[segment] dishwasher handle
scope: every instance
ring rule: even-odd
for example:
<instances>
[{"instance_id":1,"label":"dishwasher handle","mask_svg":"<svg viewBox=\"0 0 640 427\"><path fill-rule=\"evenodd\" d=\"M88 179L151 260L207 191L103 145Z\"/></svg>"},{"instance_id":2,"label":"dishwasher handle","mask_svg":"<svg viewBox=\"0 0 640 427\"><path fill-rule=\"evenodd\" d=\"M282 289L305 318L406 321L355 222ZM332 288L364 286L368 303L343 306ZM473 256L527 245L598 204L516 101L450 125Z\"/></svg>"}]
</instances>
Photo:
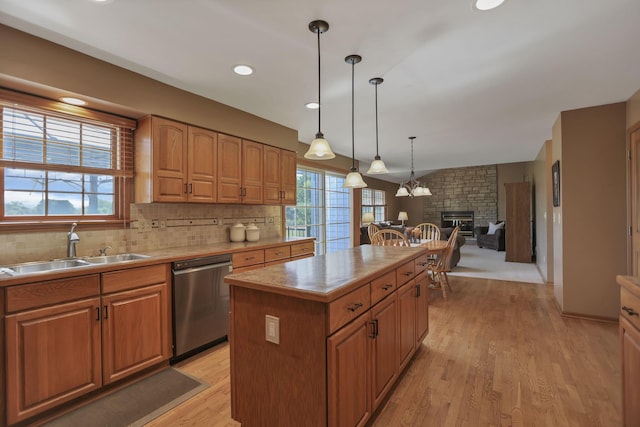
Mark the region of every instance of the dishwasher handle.
<instances>
[{"instance_id":1,"label":"dishwasher handle","mask_svg":"<svg viewBox=\"0 0 640 427\"><path fill-rule=\"evenodd\" d=\"M202 271L227 267L229 267L228 271L230 272L232 264L231 262L224 262L226 263L211 264L202 266L183 269L178 270L174 269L172 273L176 276Z\"/></svg>"}]
</instances>

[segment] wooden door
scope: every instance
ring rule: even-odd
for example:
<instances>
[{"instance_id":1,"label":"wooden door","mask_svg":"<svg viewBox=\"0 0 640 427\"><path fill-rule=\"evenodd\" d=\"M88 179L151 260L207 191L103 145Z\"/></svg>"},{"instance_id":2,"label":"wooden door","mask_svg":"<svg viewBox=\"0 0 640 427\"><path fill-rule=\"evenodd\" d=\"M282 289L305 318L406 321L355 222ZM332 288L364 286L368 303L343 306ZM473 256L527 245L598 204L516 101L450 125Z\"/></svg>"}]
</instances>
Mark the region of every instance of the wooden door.
<instances>
[{"instance_id":1,"label":"wooden door","mask_svg":"<svg viewBox=\"0 0 640 427\"><path fill-rule=\"evenodd\" d=\"M422 272L416 279L416 316L416 342L417 346L421 345L422 341L426 336L428 332L429 322L428 316L429 308L429 277L427 272Z\"/></svg>"},{"instance_id":2,"label":"wooden door","mask_svg":"<svg viewBox=\"0 0 640 427\"><path fill-rule=\"evenodd\" d=\"M632 235L631 244L631 257L632 275L636 276L640 274L640 185L640 123L638 123L630 133L631 169L631 231Z\"/></svg>"},{"instance_id":3,"label":"wooden door","mask_svg":"<svg viewBox=\"0 0 640 427\"><path fill-rule=\"evenodd\" d=\"M415 350L416 346L416 298L415 279L405 284L397 291L398 303L398 332L399 344L398 348L399 352L399 371L402 371L409 361Z\"/></svg>"},{"instance_id":4,"label":"wooden door","mask_svg":"<svg viewBox=\"0 0 640 427\"><path fill-rule=\"evenodd\" d=\"M188 131L188 200L192 202L208 203L212 203L216 202L217 185L216 179L217 157L217 133L212 131L195 127L189 126Z\"/></svg>"},{"instance_id":5,"label":"wooden door","mask_svg":"<svg viewBox=\"0 0 640 427\"><path fill-rule=\"evenodd\" d=\"M242 140L242 185L242 203L247 204L263 204L264 199L263 194L263 144L245 140Z\"/></svg>"},{"instance_id":6,"label":"wooden door","mask_svg":"<svg viewBox=\"0 0 640 427\"><path fill-rule=\"evenodd\" d=\"M332 427L345 426L364 426L371 415L370 354L371 344L369 315L362 315L327 339L328 381L328 401L328 426Z\"/></svg>"},{"instance_id":7,"label":"wooden door","mask_svg":"<svg viewBox=\"0 0 640 427\"><path fill-rule=\"evenodd\" d=\"M285 150L281 150L281 186L282 196L281 203L285 205L295 205L297 201L296 187L297 185L297 173L296 154L297 153Z\"/></svg>"},{"instance_id":8,"label":"wooden door","mask_svg":"<svg viewBox=\"0 0 640 427\"><path fill-rule=\"evenodd\" d=\"M395 294L393 294L372 308L371 313L373 325L372 358L372 410L374 412L396 380L398 372L397 329L397 299Z\"/></svg>"},{"instance_id":9,"label":"wooden door","mask_svg":"<svg viewBox=\"0 0 640 427\"><path fill-rule=\"evenodd\" d=\"M187 125L162 118L152 117L153 171L153 200L161 202L177 202L186 201L187 197L186 189L188 164L187 159Z\"/></svg>"},{"instance_id":10,"label":"wooden door","mask_svg":"<svg viewBox=\"0 0 640 427\"><path fill-rule=\"evenodd\" d=\"M263 165L264 169L264 203L270 205L280 204L282 199L281 184L281 173L280 156L281 150L278 148L269 146L265 146L264 149Z\"/></svg>"},{"instance_id":11,"label":"wooden door","mask_svg":"<svg viewBox=\"0 0 640 427\"><path fill-rule=\"evenodd\" d=\"M621 316L619 325L620 331L622 367L623 409L623 425L628 427L635 426L640 426L640 332L628 321Z\"/></svg>"},{"instance_id":12,"label":"wooden door","mask_svg":"<svg viewBox=\"0 0 640 427\"><path fill-rule=\"evenodd\" d=\"M531 225L531 186L529 182L505 183L506 197L505 247L505 260L512 262L532 262Z\"/></svg>"},{"instance_id":13,"label":"wooden door","mask_svg":"<svg viewBox=\"0 0 640 427\"><path fill-rule=\"evenodd\" d=\"M102 309L103 383L107 384L168 359L171 354L171 345L169 331L171 326L168 307L167 284L159 284L123 292L116 293L102 297Z\"/></svg>"},{"instance_id":14,"label":"wooden door","mask_svg":"<svg viewBox=\"0 0 640 427\"><path fill-rule=\"evenodd\" d=\"M7 316L5 321L7 345L6 349L7 367L6 378L7 418L8 424L13 424L101 387L101 367L99 297L19 313Z\"/></svg>"},{"instance_id":15,"label":"wooden door","mask_svg":"<svg viewBox=\"0 0 640 427\"><path fill-rule=\"evenodd\" d=\"M218 157L217 161L218 165L217 169L218 191L217 197L219 203L241 203L241 175L242 153L242 139L222 134L218 134Z\"/></svg>"}]
</instances>

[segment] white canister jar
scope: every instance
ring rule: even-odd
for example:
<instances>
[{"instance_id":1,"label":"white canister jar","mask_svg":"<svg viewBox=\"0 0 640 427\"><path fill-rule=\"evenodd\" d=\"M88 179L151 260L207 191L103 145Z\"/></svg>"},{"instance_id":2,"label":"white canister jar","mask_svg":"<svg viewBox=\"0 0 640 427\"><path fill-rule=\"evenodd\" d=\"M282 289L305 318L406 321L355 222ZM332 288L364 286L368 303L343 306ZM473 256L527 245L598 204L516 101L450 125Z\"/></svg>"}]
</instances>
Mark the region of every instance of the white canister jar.
<instances>
[{"instance_id":1,"label":"white canister jar","mask_svg":"<svg viewBox=\"0 0 640 427\"><path fill-rule=\"evenodd\" d=\"M246 237L247 241L253 242L259 240L259 234L260 230L259 229L254 223L250 223L246 228Z\"/></svg>"},{"instance_id":2,"label":"white canister jar","mask_svg":"<svg viewBox=\"0 0 640 427\"><path fill-rule=\"evenodd\" d=\"M230 240L233 242L241 242L245 240L245 226L241 223L239 221L231 227L230 228Z\"/></svg>"}]
</instances>

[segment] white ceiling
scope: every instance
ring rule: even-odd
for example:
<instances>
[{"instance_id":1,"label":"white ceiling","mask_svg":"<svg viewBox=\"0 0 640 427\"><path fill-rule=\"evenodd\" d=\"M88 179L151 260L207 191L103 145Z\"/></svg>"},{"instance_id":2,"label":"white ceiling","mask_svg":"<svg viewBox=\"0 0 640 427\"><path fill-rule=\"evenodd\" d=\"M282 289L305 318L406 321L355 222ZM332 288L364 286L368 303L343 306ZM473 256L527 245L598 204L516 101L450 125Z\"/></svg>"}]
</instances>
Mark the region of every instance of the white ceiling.
<instances>
[{"instance_id":1,"label":"white ceiling","mask_svg":"<svg viewBox=\"0 0 640 427\"><path fill-rule=\"evenodd\" d=\"M624 101L640 88L640 0L509 0L492 12L473 11L470 0L397 0L389 3L378 0L115 0L103 5L87 0L0 0L0 19L2 23L297 130L300 142L311 142L317 130L317 111L304 109L304 103L317 99L317 36L307 28L310 21L324 18L331 27L321 38L322 70L322 130L335 152L351 157L351 66L343 60L348 54L360 54L364 60L355 66L355 154L364 172L375 153L375 88L367 82L372 76L385 78L378 90L380 154L393 175L377 177L393 181L407 178L410 162L409 136L416 136L414 151L416 176L441 168L533 160L550 134L559 111ZM256 68L251 77L239 77L231 69L240 62Z\"/></svg>"}]
</instances>

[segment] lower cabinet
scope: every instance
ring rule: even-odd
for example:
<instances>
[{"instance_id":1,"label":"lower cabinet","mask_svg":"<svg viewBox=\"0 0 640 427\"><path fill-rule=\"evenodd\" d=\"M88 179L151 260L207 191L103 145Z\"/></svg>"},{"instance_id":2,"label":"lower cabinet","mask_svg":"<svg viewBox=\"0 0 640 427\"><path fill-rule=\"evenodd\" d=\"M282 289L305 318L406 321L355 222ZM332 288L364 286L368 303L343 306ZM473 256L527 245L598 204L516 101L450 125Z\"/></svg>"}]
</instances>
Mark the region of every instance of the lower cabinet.
<instances>
[{"instance_id":1,"label":"lower cabinet","mask_svg":"<svg viewBox=\"0 0 640 427\"><path fill-rule=\"evenodd\" d=\"M398 351L399 357L400 371L402 371L409 361L416 348L416 293L415 280L411 280L398 289L397 293L399 313L398 319L399 339Z\"/></svg>"},{"instance_id":2,"label":"lower cabinet","mask_svg":"<svg viewBox=\"0 0 640 427\"><path fill-rule=\"evenodd\" d=\"M640 393L640 384L637 379L640 379L640 330L635 327L625 318L621 316L619 320L622 366L623 415L623 426L629 427L636 426L640 426Z\"/></svg>"},{"instance_id":3,"label":"lower cabinet","mask_svg":"<svg viewBox=\"0 0 640 427\"><path fill-rule=\"evenodd\" d=\"M371 353L372 359L371 375L372 381L371 387L372 395L372 408L375 410L394 383L399 373L398 366L398 353L397 349L398 339L398 330L397 326L398 306L396 295L391 295L375 306L371 309L372 327L372 349Z\"/></svg>"},{"instance_id":4,"label":"lower cabinet","mask_svg":"<svg viewBox=\"0 0 640 427\"><path fill-rule=\"evenodd\" d=\"M6 291L7 315L5 320L7 373L7 423L11 424L22 421L120 379L169 359L171 355L169 288L169 268L165 264L119 271L9 287ZM105 289L111 289L113 293L106 293Z\"/></svg>"},{"instance_id":5,"label":"lower cabinet","mask_svg":"<svg viewBox=\"0 0 640 427\"><path fill-rule=\"evenodd\" d=\"M428 273L425 271L417 277L415 286L416 290L416 345L419 347L426 336L428 332L429 324L428 315L430 299L429 301L430 294L429 291L429 278Z\"/></svg>"}]
</instances>

